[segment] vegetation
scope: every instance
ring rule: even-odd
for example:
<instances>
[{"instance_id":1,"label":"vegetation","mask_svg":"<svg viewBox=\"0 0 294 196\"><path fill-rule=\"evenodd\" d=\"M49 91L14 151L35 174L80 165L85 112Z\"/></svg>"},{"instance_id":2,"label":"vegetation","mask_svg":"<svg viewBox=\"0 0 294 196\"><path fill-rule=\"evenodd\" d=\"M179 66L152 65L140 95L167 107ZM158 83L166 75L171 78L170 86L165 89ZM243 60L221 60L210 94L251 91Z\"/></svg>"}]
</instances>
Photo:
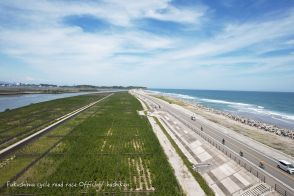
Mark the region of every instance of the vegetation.
<instances>
[{"instance_id":1,"label":"vegetation","mask_svg":"<svg viewBox=\"0 0 294 196\"><path fill-rule=\"evenodd\" d=\"M153 96L163 100L169 103L170 104L176 104L181 106L185 106L187 105L183 102L177 100L170 97L159 95L153 95Z\"/></svg>"},{"instance_id":2,"label":"vegetation","mask_svg":"<svg viewBox=\"0 0 294 196\"><path fill-rule=\"evenodd\" d=\"M192 174L203 190L208 196L213 196L214 194L213 190L212 190L206 182L204 178L196 171L193 169L193 165L192 164L180 149L173 139L171 137L166 130L162 125L158 119L154 117L155 120L167 137L175 149L178 155L180 156L184 163Z\"/></svg>"},{"instance_id":3,"label":"vegetation","mask_svg":"<svg viewBox=\"0 0 294 196\"><path fill-rule=\"evenodd\" d=\"M37 159L54 145L57 143L57 145L54 151L56 153L61 153L64 147L63 138L68 134L78 125L84 121L84 120L95 113L99 105L95 105L80 114L72 119L64 123L31 143L16 151L12 154L5 157L0 160L0 187L15 176L35 160ZM39 172L40 174L46 171L44 170Z\"/></svg>"},{"instance_id":4,"label":"vegetation","mask_svg":"<svg viewBox=\"0 0 294 196\"><path fill-rule=\"evenodd\" d=\"M80 85L67 86L67 85L60 86L53 84L32 84L16 83L18 84L13 83L1 82L0 80L0 95L12 95L19 94L46 93L50 93L48 94L56 93L60 93L81 92L95 92L107 89L110 90L119 90L140 89L146 89L146 87L138 86L97 86L84 84Z\"/></svg>"},{"instance_id":5,"label":"vegetation","mask_svg":"<svg viewBox=\"0 0 294 196\"><path fill-rule=\"evenodd\" d=\"M141 106L138 100L126 93L117 93L102 102L99 107L93 108L94 112L65 136L60 143L53 148L46 156L25 172L21 177L17 179L17 183L23 182L37 184L43 183L45 187L9 187L2 192L8 194L50 194L67 195L72 193L79 194L85 193L89 194L100 193L117 193L153 195L184 195L177 182L172 170L162 149L146 117L137 115L137 110L142 110ZM22 152L34 152L38 149L43 150L41 146L37 148L34 147L24 149ZM45 184L50 186L46 187Z\"/></svg>"},{"instance_id":6,"label":"vegetation","mask_svg":"<svg viewBox=\"0 0 294 196\"><path fill-rule=\"evenodd\" d=\"M249 126L233 120L225 116L220 115L216 115L215 113L208 112L200 108L196 109L188 104L181 100L174 99L170 97L164 96L158 96L156 95L155 97L159 98L166 101L170 100L175 102L168 102L183 106L187 109L191 111L200 115L210 121L230 129L238 133L248 137L266 145L275 149L283 152L293 157L294 156L294 152L293 150L294 146L294 142L290 139L283 137L280 136L273 133L270 133L254 127Z\"/></svg>"},{"instance_id":7,"label":"vegetation","mask_svg":"<svg viewBox=\"0 0 294 196\"><path fill-rule=\"evenodd\" d=\"M11 110L7 110L0 113L0 149L5 147L14 142L42 128L51 123L56 119L85 105L95 101L106 95L104 94L88 94L90 95L85 95L59 99L54 100L30 105L20 108Z\"/></svg>"}]
</instances>

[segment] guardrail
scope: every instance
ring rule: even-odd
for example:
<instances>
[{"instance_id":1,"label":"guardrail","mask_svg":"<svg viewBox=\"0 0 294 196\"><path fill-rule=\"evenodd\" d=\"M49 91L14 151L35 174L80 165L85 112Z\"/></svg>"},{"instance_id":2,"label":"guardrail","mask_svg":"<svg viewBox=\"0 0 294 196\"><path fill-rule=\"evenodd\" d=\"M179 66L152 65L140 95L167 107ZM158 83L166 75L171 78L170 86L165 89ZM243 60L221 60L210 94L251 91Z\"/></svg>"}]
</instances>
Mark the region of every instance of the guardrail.
<instances>
[{"instance_id":1,"label":"guardrail","mask_svg":"<svg viewBox=\"0 0 294 196\"><path fill-rule=\"evenodd\" d=\"M188 123L174 115L173 113L169 112L170 114L192 130L197 134L216 148L221 151L227 156L243 167L249 172L253 174L255 176L262 182L264 182L270 185L275 191L284 196L294 196L294 194L293 190L286 185L278 179L277 179L267 172L261 168L257 166L244 157L229 148L224 144L213 138L206 133L204 129L195 128Z\"/></svg>"},{"instance_id":2,"label":"guardrail","mask_svg":"<svg viewBox=\"0 0 294 196\"><path fill-rule=\"evenodd\" d=\"M202 127L200 129L192 126L188 123L175 115L172 112L168 111L170 114L192 130L215 147L221 151L236 162L241 166L254 175L261 181L266 183L268 184L276 191L280 194L284 196L294 196L294 192L293 188L290 187L261 168L257 166L239 154L229 148L224 144L220 142L212 137L208 135ZM153 101L152 98L147 97L152 100L150 101L152 102L158 105L158 104Z\"/></svg>"}]
</instances>

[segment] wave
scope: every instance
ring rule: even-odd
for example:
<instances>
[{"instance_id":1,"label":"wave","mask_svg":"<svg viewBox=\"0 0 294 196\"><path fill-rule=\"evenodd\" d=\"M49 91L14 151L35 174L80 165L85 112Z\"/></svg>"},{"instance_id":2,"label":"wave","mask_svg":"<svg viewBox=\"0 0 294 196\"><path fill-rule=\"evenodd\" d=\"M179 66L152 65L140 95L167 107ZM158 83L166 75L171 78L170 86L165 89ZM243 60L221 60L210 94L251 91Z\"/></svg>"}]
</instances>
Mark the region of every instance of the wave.
<instances>
[{"instance_id":1,"label":"wave","mask_svg":"<svg viewBox=\"0 0 294 196\"><path fill-rule=\"evenodd\" d=\"M152 93L166 95L179 98L186 99L194 100L196 98L188 95L177 93L169 93L157 91L151 90L145 90Z\"/></svg>"},{"instance_id":2,"label":"wave","mask_svg":"<svg viewBox=\"0 0 294 196\"><path fill-rule=\"evenodd\" d=\"M287 114L279 112L268 110L265 109L261 110L257 111L257 112L262 114L271 116L273 118L278 119L276 118L283 119L293 121L294 121L294 115Z\"/></svg>"},{"instance_id":3,"label":"wave","mask_svg":"<svg viewBox=\"0 0 294 196\"><path fill-rule=\"evenodd\" d=\"M253 113L257 114L270 116L273 118L282 120L283 119L294 121L294 115L284 113L270 110L266 109L262 106L251 104L237 102L233 102L221 100L209 99L200 99L201 101L211 103L225 104L230 107L233 108L237 109L240 112L246 112Z\"/></svg>"},{"instance_id":4,"label":"wave","mask_svg":"<svg viewBox=\"0 0 294 196\"><path fill-rule=\"evenodd\" d=\"M159 94L162 94L162 92L151 90L144 90L151 93Z\"/></svg>"},{"instance_id":5,"label":"wave","mask_svg":"<svg viewBox=\"0 0 294 196\"><path fill-rule=\"evenodd\" d=\"M206 99L199 99L205 102L214 103L225 104L230 107L233 108L237 109L240 112L246 112L263 115L269 116L273 118L282 120L282 119L294 121L294 115L287 114L279 112L266 109L262 106L251 104L236 102L231 102L222 100Z\"/></svg>"},{"instance_id":6,"label":"wave","mask_svg":"<svg viewBox=\"0 0 294 196\"><path fill-rule=\"evenodd\" d=\"M201 98L197 97L193 97L188 95L177 93L169 93L157 91L153 91L149 90L149 92L153 92L153 93L166 95L189 100L195 100L204 103L212 103L225 105L230 108L238 111L239 112L244 112L262 115L264 116L268 116L272 118L282 120L280 121L287 120L294 121L294 115L288 114L283 113L266 109L262 106L251 104L239 102L234 102L222 100L214 99ZM229 111L231 110L228 110L224 108L225 110Z\"/></svg>"},{"instance_id":7,"label":"wave","mask_svg":"<svg viewBox=\"0 0 294 196\"><path fill-rule=\"evenodd\" d=\"M222 100L208 99L199 99L205 102L216 103L224 104L233 105L246 106L250 106L253 104L249 104L237 102L231 102Z\"/></svg>"},{"instance_id":8,"label":"wave","mask_svg":"<svg viewBox=\"0 0 294 196\"><path fill-rule=\"evenodd\" d=\"M167 93L168 94L173 95L177 97L181 97L180 98L193 100L196 98L188 95L181 94Z\"/></svg>"}]
</instances>

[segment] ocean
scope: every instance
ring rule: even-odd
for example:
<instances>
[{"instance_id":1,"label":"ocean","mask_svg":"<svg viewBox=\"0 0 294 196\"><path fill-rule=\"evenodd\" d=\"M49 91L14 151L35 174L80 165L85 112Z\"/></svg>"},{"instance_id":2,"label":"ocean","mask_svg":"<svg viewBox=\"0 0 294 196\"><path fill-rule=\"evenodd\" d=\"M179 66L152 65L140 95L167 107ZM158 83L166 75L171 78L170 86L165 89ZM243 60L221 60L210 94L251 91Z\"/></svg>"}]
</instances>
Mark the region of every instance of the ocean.
<instances>
[{"instance_id":1,"label":"ocean","mask_svg":"<svg viewBox=\"0 0 294 196\"><path fill-rule=\"evenodd\" d=\"M198 90L176 89L147 89L156 93L161 93L172 96L178 98L184 99L190 102L195 103L201 104L207 107L234 114L267 123L273 124L281 128L294 129L294 92L265 92L243 91L232 91L210 90Z\"/></svg>"}]
</instances>

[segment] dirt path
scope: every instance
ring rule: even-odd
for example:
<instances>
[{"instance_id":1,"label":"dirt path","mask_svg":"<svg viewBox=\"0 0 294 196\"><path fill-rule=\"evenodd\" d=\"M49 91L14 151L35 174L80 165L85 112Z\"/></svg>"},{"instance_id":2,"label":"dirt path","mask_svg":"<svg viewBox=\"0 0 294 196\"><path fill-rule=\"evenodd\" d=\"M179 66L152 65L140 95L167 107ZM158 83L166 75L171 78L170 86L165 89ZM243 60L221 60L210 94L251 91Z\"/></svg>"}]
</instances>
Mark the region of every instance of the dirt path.
<instances>
[{"instance_id":1,"label":"dirt path","mask_svg":"<svg viewBox=\"0 0 294 196\"><path fill-rule=\"evenodd\" d=\"M149 122L150 122L155 133L158 138L161 145L164 151L168 158L168 160L175 172L175 175L184 192L188 195L195 196L195 195L200 196L205 195L204 191L203 191L198 183L194 178L187 168L182 160L177 153L168 139L162 131L161 129L152 117L148 117Z\"/></svg>"}]
</instances>

